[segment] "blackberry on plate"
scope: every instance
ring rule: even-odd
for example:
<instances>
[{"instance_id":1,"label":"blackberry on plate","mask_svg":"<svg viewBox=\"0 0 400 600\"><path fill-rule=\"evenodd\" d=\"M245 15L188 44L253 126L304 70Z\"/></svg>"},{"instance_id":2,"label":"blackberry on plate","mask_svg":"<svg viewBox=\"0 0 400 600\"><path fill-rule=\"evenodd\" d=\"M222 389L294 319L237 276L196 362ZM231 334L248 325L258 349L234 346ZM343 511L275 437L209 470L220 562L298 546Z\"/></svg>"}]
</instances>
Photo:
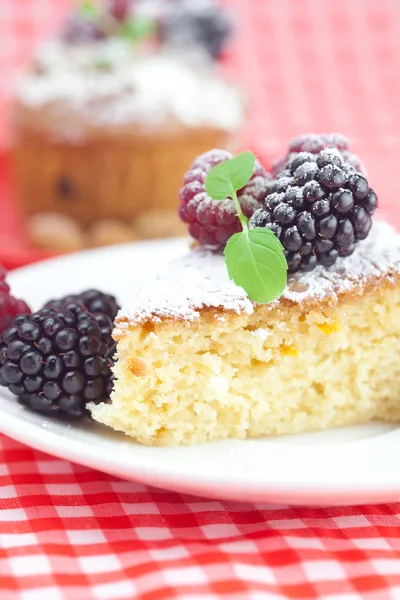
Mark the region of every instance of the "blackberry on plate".
<instances>
[{"instance_id":1,"label":"blackberry on plate","mask_svg":"<svg viewBox=\"0 0 400 600\"><path fill-rule=\"evenodd\" d=\"M277 159L274 163L272 169L273 174L276 178L280 173L286 169L290 161L294 158L297 153L306 152L313 154L317 154L323 150L328 149L337 149L345 160L359 172L365 175L367 171L360 159L354 154L349 151L349 143L346 136L338 133L320 134L308 133L310 134L303 134L293 138L289 144L288 153L283 157Z\"/></svg>"},{"instance_id":2,"label":"blackberry on plate","mask_svg":"<svg viewBox=\"0 0 400 600\"><path fill-rule=\"evenodd\" d=\"M112 338L113 324L116 316L120 308L115 297L95 289L91 289L78 294L74 294L68 295L59 299L53 299L46 303L44 307L53 309L66 308L71 304L78 304L91 313L101 329L102 338L106 346L103 354L112 360L116 349L116 344Z\"/></svg>"},{"instance_id":3,"label":"blackberry on plate","mask_svg":"<svg viewBox=\"0 0 400 600\"><path fill-rule=\"evenodd\" d=\"M62 308L55 309L45 308L31 315L23 315L16 318L14 324L3 333L0 344L0 383L5 386L18 397L20 402L38 412L55 414L60 417L79 418L86 414L86 403L91 402L99 403L107 400L112 380L111 361L107 356L108 352L107 344L102 337L101 326L92 315L83 309L81 305L70 303L68 309Z\"/></svg>"},{"instance_id":4,"label":"blackberry on plate","mask_svg":"<svg viewBox=\"0 0 400 600\"><path fill-rule=\"evenodd\" d=\"M233 234L242 230L232 199L228 199L220 201L216 201L209 197L205 189L205 179L209 171L217 164L232 158L232 154L225 150L214 149L198 157L193 163L184 178L184 182L179 194L180 203L179 214L182 220L189 225L189 234L201 244L216 247L223 247ZM259 208L267 192L272 177L265 170L257 160L253 174L246 186L238 191L238 198L244 214L249 217Z\"/></svg>"},{"instance_id":5,"label":"blackberry on plate","mask_svg":"<svg viewBox=\"0 0 400 600\"><path fill-rule=\"evenodd\" d=\"M30 314L31 310L24 300L18 299L11 295L10 288L6 281L7 272L0 264L0 334L11 325L16 317L21 314Z\"/></svg>"},{"instance_id":6,"label":"blackberry on plate","mask_svg":"<svg viewBox=\"0 0 400 600\"><path fill-rule=\"evenodd\" d=\"M114 296L95 289L91 289L78 294L74 294L68 295L59 299L54 299L46 303L45 308L60 308L70 303L75 303L82 304L87 311L91 313L101 313L107 315L113 322L120 308Z\"/></svg>"},{"instance_id":7,"label":"blackberry on plate","mask_svg":"<svg viewBox=\"0 0 400 600\"><path fill-rule=\"evenodd\" d=\"M76 45L94 43L104 40L107 36L97 21L86 19L78 15L74 15L66 21L61 32L61 38L64 43L68 45Z\"/></svg>"},{"instance_id":8,"label":"blackberry on plate","mask_svg":"<svg viewBox=\"0 0 400 600\"><path fill-rule=\"evenodd\" d=\"M318 265L330 266L334 264L338 257L346 257L353 253L357 242L367 237L372 225L371 216L377 207L378 201L375 192L370 188L366 177L345 161L338 149L325 149L316 154L308 152L299 152L293 156L286 168L270 186L263 205L251 216L249 228L266 227L272 230L283 244L290 272L311 270Z\"/></svg>"}]
</instances>

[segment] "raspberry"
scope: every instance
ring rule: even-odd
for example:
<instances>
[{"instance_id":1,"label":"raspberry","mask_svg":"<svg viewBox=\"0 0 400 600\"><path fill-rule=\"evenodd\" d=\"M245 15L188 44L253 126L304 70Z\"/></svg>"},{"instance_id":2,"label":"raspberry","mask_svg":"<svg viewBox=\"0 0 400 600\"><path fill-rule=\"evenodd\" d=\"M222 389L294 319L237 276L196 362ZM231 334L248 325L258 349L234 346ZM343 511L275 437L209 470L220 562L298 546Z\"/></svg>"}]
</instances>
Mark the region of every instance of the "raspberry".
<instances>
[{"instance_id":1,"label":"raspberry","mask_svg":"<svg viewBox=\"0 0 400 600\"><path fill-rule=\"evenodd\" d=\"M61 417L80 418L86 414L86 403L91 402L99 403L107 400L110 384L112 380L111 363L107 357L108 348L101 331L101 327L93 315L82 309L82 305L69 303L67 309L63 308L55 309L45 308L31 315L17 316L14 325L3 333L0 345L0 383L16 395L21 403L38 412L54 414Z\"/></svg>"},{"instance_id":2,"label":"raspberry","mask_svg":"<svg viewBox=\"0 0 400 600\"><path fill-rule=\"evenodd\" d=\"M216 247L224 246L230 237L242 229L232 200L228 199L217 201L210 198L205 190L205 179L208 172L217 164L232 158L232 154L224 150L214 149L198 157L194 162L184 177L184 183L179 194L180 203L179 214L182 220L189 225L189 234L203 245L208 245ZM239 201L246 216L250 217L260 205L265 197L271 177L257 160L254 171L247 185L238 192Z\"/></svg>"},{"instance_id":3,"label":"raspberry","mask_svg":"<svg viewBox=\"0 0 400 600\"><path fill-rule=\"evenodd\" d=\"M273 165L272 172L276 178L283 171L284 171L290 161L300 152L307 152L313 154L317 154L325 149L337 149L346 161L351 165L359 172L365 175L366 170L360 159L356 155L349 152L349 146L348 139L342 134L333 133L329 134L303 134L292 139L289 145L289 149L287 155L276 160Z\"/></svg>"},{"instance_id":4,"label":"raspberry","mask_svg":"<svg viewBox=\"0 0 400 600\"><path fill-rule=\"evenodd\" d=\"M249 227L266 227L272 230L283 243L290 273L298 270L309 271L319 264L326 266L334 265L338 257L346 257L353 253L357 242L367 237L372 225L371 216L377 207L378 201L375 193L369 186L367 179L346 162L338 149L326 149L317 154L302 152L294 154L286 168L270 186L263 206L254 213L250 220Z\"/></svg>"},{"instance_id":5,"label":"raspberry","mask_svg":"<svg viewBox=\"0 0 400 600\"><path fill-rule=\"evenodd\" d=\"M0 334L8 327L11 325L16 317L21 314L30 314L31 311L29 307L23 300L17 299L10 294L10 288L6 281L7 272L0 264Z\"/></svg>"}]
</instances>

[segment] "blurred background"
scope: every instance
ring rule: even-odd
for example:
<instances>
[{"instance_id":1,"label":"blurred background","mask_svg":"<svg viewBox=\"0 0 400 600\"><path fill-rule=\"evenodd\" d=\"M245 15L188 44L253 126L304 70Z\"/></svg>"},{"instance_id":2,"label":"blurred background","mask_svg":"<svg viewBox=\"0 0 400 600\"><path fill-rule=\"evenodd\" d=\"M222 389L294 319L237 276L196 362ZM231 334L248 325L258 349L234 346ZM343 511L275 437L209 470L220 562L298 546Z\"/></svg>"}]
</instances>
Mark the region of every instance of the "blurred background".
<instances>
[{"instance_id":1,"label":"blurred background","mask_svg":"<svg viewBox=\"0 0 400 600\"><path fill-rule=\"evenodd\" d=\"M269 168L274 160L286 153L289 140L296 135L308 132L342 132L349 137L351 151L360 156L367 169L370 184L376 190L381 202L380 215L388 217L395 225L400 225L398 205L400 144L400 1L392 0L221 0L210 18L218 27L206 25L203 52L209 52L215 36L222 44L206 58L215 75L239 91L245 119L234 128L234 141L228 141L234 150L250 148L255 151L263 165ZM26 107L15 126L15 95L22 67L33 62L36 51L49 39L64 34L72 14L93 20L92 3L77 3L70 0L0 0L0 262L11 269L61 250L56 248L40 248L27 230L28 217L43 201L34 197L47 194L40 171L57 151L57 191L70 196L70 180L60 175L59 166L65 159L69 169L75 170L70 157L71 145L80 146L81 156L90 155L104 143L105 131L101 132L101 141L93 141L93 132L90 125L92 147L85 146L85 140L55 139L53 129L51 141L45 126L34 113L27 115ZM145 53L162 53L172 48L186 60L185 46L199 36L180 19L172 34L167 33L170 21L162 21L163 34L155 33ZM179 160L188 166L194 160L202 129L208 129L202 121L196 129L196 138L181 147ZM179 0L156 0L157 16L151 15L159 28L162 19L172 19L170 11L179 11ZM38 138L48 148L28 175L23 165L33 164L33 156L41 152ZM133 156L125 134L120 127L116 135L124 137L124 168L129 170L126 155ZM165 133L161 125L151 131L152 150ZM18 145L20 169L12 176L12 151ZM113 142L108 144L107 162L103 151L98 153L104 166L113 160ZM77 218L85 236L92 224L79 214ZM92 201L91 187L85 184L86 195L79 196L81 203ZM57 213L56 199L46 201L46 212ZM148 142L138 141L136 128L135 152L141 151ZM229 20L229 34L219 20L221 14ZM174 148L182 138L182 127L171 143ZM169 230L170 234L182 232L175 222ZM162 181L173 167L167 165L160 177ZM190 10L205 0L190 0ZM134 239L145 238L135 228ZM118 217L125 227L127 216L123 214ZM50 76L57 78L57 62ZM28 199L20 202L21 188ZM142 195L132 203L145 203ZM158 153L160 164L167 152ZM83 241L83 247L99 244ZM143 132L144 139L149 140L148 130ZM58 125L68 119L64 113ZM65 53L69 53L71 44L66 44ZM40 73L35 62L35 76ZM160 209L155 199L154 211ZM108 135L112 126L106 125ZM32 172L38 179L37 187Z\"/></svg>"}]
</instances>

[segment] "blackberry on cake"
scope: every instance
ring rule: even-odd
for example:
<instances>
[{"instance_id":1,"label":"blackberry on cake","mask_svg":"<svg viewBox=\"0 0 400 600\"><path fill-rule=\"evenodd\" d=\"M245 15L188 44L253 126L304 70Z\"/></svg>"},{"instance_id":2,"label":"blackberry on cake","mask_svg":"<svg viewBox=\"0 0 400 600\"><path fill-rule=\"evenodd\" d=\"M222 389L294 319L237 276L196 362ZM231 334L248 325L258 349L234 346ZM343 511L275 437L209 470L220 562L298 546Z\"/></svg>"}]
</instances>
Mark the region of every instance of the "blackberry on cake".
<instances>
[{"instance_id":1,"label":"blackberry on cake","mask_svg":"<svg viewBox=\"0 0 400 600\"><path fill-rule=\"evenodd\" d=\"M107 402L112 378L111 361L108 357L108 347L102 332L106 315L100 315L104 321L100 322L79 304L69 303L67 307L45 308L31 315L23 315L16 318L14 324L3 333L0 344L0 383L16 395L22 404L38 412L47 413L67 418L82 418L86 413L87 402Z\"/></svg>"},{"instance_id":2,"label":"blackberry on cake","mask_svg":"<svg viewBox=\"0 0 400 600\"><path fill-rule=\"evenodd\" d=\"M331 148L315 153L301 151L293 155L283 172L270 184L263 206L256 210L250 220L249 228L264 227L271 229L283 244L290 272L311 270L318 265L331 266L341 257L350 256L354 251L357 243L367 237L372 225L371 217L375 211L378 203L376 194L369 186L367 178L347 163L338 149Z\"/></svg>"},{"instance_id":3,"label":"blackberry on cake","mask_svg":"<svg viewBox=\"0 0 400 600\"><path fill-rule=\"evenodd\" d=\"M307 152L313 154L317 154L326 149L337 149L347 163L354 167L359 173L366 174L366 170L360 158L349 150L349 143L348 139L345 135L338 133L320 134L311 133L299 135L295 137L290 141L288 151L286 155L275 160L271 171L276 178L280 173L285 170L290 162L298 153Z\"/></svg>"},{"instance_id":4,"label":"blackberry on cake","mask_svg":"<svg viewBox=\"0 0 400 600\"><path fill-rule=\"evenodd\" d=\"M232 200L228 198L222 201L215 201L208 195L205 189L205 179L210 170L216 165L232 158L232 154L226 150L214 149L203 154L195 160L184 177L184 183L179 193L180 206L179 213L182 221L189 224L189 234L201 244L216 247L223 247L231 236L242 229ZM237 194L245 217L250 217L260 206L266 194L271 181L271 175L256 161L253 174L248 183Z\"/></svg>"}]
</instances>

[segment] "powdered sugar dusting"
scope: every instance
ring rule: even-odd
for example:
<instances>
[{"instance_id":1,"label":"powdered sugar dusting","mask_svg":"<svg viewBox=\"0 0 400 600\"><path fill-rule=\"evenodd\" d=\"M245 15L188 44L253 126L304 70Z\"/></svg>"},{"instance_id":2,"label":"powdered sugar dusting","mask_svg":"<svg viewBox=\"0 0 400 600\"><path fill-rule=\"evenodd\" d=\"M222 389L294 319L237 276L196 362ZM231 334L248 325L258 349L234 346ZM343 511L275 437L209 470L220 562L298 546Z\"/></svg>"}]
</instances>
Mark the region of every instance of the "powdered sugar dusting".
<instances>
[{"instance_id":1,"label":"powdered sugar dusting","mask_svg":"<svg viewBox=\"0 0 400 600\"><path fill-rule=\"evenodd\" d=\"M52 103L66 103L69 113L98 124L117 124L138 121L142 123L159 124L171 119L188 126L199 126L206 125L228 130L235 130L243 121L243 102L239 93L216 74L209 64L199 63L195 68L181 57L161 52L146 56L135 55L130 45L121 40L112 39L93 44L68 47L56 41L41 46L36 58L36 71L24 74L16 93L20 101L31 108L40 108Z\"/></svg>"},{"instance_id":2,"label":"powdered sugar dusting","mask_svg":"<svg viewBox=\"0 0 400 600\"><path fill-rule=\"evenodd\" d=\"M181 319L189 323L199 318L201 309L206 307L250 314L254 311L254 306L242 288L237 286L229 279L224 261L223 256L203 249L196 249L171 263L168 269L155 280L151 286L137 297L133 303L123 308L118 315L116 325L116 335L122 335L128 326L151 320L158 322L165 318ZM350 257L339 259L335 265L328 268L319 266L309 273L298 273L290 277L288 284L281 298L300 304L310 300L321 301L327 298L334 302L342 292L361 291L369 279L381 276L390 277L400 273L400 237L391 226L383 222L375 222L368 239L358 244L354 253ZM278 306L280 299L267 306L271 308Z\"/></svg>"}]
</instances>

